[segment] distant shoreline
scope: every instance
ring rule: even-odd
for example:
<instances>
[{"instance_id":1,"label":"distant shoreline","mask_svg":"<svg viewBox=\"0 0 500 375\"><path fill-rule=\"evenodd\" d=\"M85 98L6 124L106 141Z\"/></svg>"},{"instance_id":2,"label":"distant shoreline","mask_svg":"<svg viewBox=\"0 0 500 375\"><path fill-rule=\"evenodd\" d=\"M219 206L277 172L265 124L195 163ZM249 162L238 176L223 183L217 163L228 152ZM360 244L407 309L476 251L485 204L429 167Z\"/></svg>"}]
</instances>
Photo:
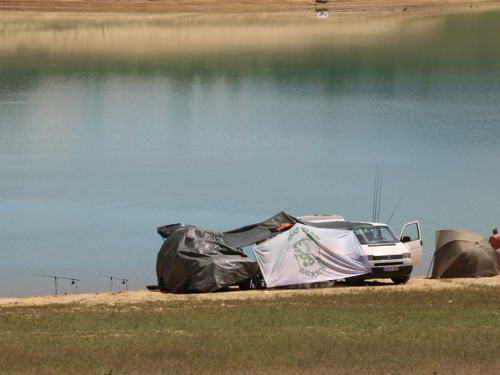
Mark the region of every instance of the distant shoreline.
<instances>
[{"instance_id":1,"label":"distant shoreline","mask_svg":"<svg viewBox=\"0 0 500 375\"><path fill-rule=\"evenodd\" d=\"M7 11L22 12L52 12L119 13L150 14L209 13L231 14L238 13L300 13L323 9L332 14L350 14L369 13L374 15L407 14L442 14L475 12L493 10L500 10L500 0L487 1L447 0L347 0L334 1L328 0L186 0L75 0L0 0L0 9L4 16Z\"/></svg>"}]
</instances>

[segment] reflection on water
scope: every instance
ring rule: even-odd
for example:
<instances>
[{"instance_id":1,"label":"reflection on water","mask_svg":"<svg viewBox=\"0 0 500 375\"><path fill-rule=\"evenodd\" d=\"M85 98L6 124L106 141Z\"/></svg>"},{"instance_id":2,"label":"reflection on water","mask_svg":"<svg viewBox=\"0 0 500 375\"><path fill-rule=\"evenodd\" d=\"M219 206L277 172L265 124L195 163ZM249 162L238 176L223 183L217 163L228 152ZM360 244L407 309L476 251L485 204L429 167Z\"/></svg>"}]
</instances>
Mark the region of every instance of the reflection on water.
<instances>
[{"instance_id":1,"label":"reflection on water","mask_svg":"<svg viewBox=\"0 0 500 375\"><path fill-rule=\"evenodd\" d=\"M390 223L397 234L405 222L420 220L424 238L424 266L417 273L426 274L432 257L434 232L444 227L472 229L486 236L498 219L494 205L500 178L490 170L498 163L500 68L500 12L417 18L356 18L331 15L320 20L314 12L306 15L182 16L111 18L107 16L4 15L0 20L0 215L0 249L7 261L0 266L0 296L52 293L51 286L35 278L34 273L80 278L79 291L106 291L110 287L98 274L129 278L131 290L155 283L155 257L162 240L155 234L155 227L179 221L221 231L264 220L282 209L295 216L318 213L340 214L351 220L370 220L376 163L384 163L381 219L388 220L400 198L404 196Z\"/></svg>"},{"instance_id":2,"label":"reflection on water","mask_svg":"<svg viewBox=\"0 0 500 375\"><path fill-rule=\"evenodd\" d=\"M448 17L436 17L420 19L390 18L359 19L332 17L321 21L305 16L275 23L272 18L227 19L222 22L187 22L164 20L134 22L101 20L71 21L37 19L30 23L18 22L3 22L2 27L0 50L2 58L2 69L42 70L46 73L56 66L78 71L82 68L91 71L100 67L137 69L140 64L156 64L160 70L165 63L183 64L195 60L215 60L227 65L236 58L238 63L248 60L259 61L262 55L280 55L281 59L298 56L314 59L311 63L323 66L328 62L341 63L363 54L363 59L385 62L408 69L416 66L416 62L407 66L419 56L420 64L430 64L430 59L442 58L443 68L468 65L475 67L478 55L499 54L492 46L497 44L496 37L499 27L495 19L485 15L480 15L480 22L468 15ZM153 67L145 67L145 71L157 69ZM299 64L298 70L308 70ZM457 25L455 18L462 18ZM492 61L482 61L486 65ZM457 62L457 57L464 61Z\"/></svg>"}]
</instances>

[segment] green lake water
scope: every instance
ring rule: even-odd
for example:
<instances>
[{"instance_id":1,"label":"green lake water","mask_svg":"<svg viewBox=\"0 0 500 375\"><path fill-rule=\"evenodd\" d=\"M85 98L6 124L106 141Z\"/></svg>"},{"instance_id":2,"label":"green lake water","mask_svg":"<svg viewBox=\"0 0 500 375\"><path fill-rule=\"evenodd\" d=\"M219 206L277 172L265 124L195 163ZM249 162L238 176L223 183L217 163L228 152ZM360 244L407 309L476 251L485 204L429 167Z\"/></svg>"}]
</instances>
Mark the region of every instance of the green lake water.
<instances>
[{"instance_id":1,"label":"green lake water","mask_svg":"<svg viewBox=\"0 0 500 375\"><path fill-rule=\"evenodd\" d=\"M162 241L155 227L178 222L223 231L264 220L282 210L294 216L313 214L339 214L352 221L372 220L374 183L377 163L384 163L380 220L389 223L398 235L403 223L419 220L424 242L424 265L413 274L426 275L432 258L436 229L470 229L489 237L492 227L500 225L498 202L500 183L500 12L472 13L422 17L339 17L317 18L315 13L300 15L245 15L211 17L199 15L146 16L0 14L0 255L0 297L54 293L54 281L35 274L46 274L80 279L78 293L109 291L110 283L103 275L130 279L129 289L141 289L156 282L155 261ZM74 294L75 287L61 279L57 290ZM125 290L122 284L114 283L112 290Z\"/></svg>"}]
</instances>

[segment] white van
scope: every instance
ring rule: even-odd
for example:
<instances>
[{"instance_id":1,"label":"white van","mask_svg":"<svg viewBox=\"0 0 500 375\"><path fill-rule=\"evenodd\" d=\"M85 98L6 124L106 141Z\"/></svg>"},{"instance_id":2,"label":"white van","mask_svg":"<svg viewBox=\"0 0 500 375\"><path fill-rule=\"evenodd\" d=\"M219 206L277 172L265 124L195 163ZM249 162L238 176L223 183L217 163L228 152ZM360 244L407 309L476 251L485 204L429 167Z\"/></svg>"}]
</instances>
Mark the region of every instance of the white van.
<instances>
[{"instance_id":1,"label":"white van","mask_svg":"<svg viewBox=\"0 0 500 375\"><path fill-rule=\"evenodd\" d=\"M335 215L314 215L299 217L299 219L315 227L352 230L355 234L366 253L372 270L370 274L363 275L352 278L346 279L347 283L354 285L362 284L365 279L384 278L390 278L394 283L399 284L406 283L410 278L413 268L421 267L422 263L422 245L421 234L418 221L411 222L404 225L401 233L398 238L388 224L364 222L346 222L343 217Z\"/></svg>"}]
</instances>

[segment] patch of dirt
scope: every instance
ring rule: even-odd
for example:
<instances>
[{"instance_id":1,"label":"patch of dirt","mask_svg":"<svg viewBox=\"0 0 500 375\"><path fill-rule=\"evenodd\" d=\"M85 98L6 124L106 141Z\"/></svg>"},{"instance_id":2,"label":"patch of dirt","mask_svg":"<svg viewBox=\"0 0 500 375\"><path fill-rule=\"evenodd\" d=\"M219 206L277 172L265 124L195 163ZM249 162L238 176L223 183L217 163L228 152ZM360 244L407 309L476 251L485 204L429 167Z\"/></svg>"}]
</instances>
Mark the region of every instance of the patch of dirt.
<instances>
[{"instance_id":1,"label":"patch of dirt","mask_svg":"<svg viewBox=\"0 0 500 375\"><path fill-rule=\"evenodd\" d=\"M55 304L80 304L89 306L94 305L123 305L157 301L180 301L217 300L226 301L238 299L264 299L290 295L298 293L319 293L323 294L356 293L388 289L403 292L475 287L500 287L500 276L488 278L438 279L432 279L425 277L414 277L405 285L395 285L389 280L367 280L365 286L351 287L342 282L330 287L306 289L276 289L241 291L235 288L224 292L201 294L176 294L162 293L158 291L140 290L136 291L54 296L56 295L12 298L0 298L0 307L27 306L37 306Z\"/></svg>"}]
</instances>

